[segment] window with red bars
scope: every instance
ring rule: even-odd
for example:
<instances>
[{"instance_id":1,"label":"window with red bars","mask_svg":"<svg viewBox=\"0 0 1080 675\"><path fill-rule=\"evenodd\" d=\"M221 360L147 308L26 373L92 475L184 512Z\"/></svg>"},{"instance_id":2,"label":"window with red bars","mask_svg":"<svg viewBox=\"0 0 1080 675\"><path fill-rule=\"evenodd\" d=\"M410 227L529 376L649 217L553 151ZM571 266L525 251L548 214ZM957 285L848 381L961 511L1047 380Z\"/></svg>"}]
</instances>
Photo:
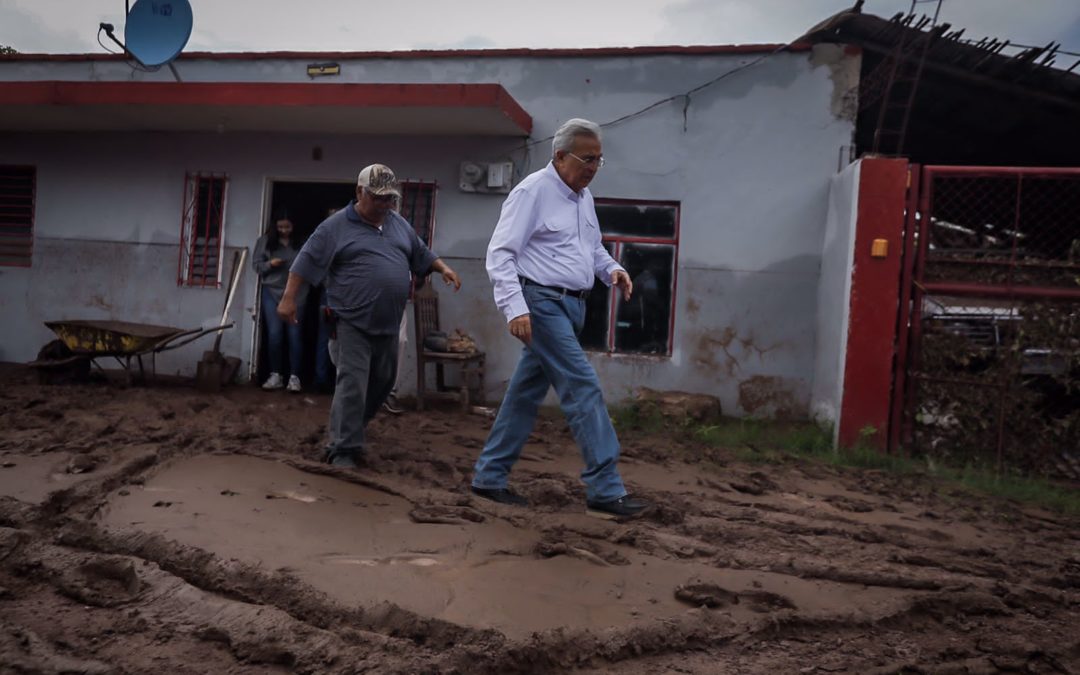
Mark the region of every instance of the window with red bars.
<instances>
[{"instance_id":1,"label":"window with red bars","mask_svg":"<svg viewBox=\"0 0 1080 675\"><path fill-rule=\"evenodd\" d=\"M437 185L434 181L404 181L399 184L402 194L398 211L413 227L420 238L428 247L432 246L435 224L435 209Z\"/></svg>"},{"instance_id":2,"label":"window with red bars","mask_svg":"<svg viewBox=\"0 0 1080 675\"><path fill-rule=\"evenodd\" d=\"M0 266L30 267L32 259L33 229L35 208L36 170L34 166L20 166L0 165Z\"/></svg>"},{"instance_id":3,"label":"window with red bars","mask_svg":"<svg viewBox=\"0 0 1080 675\"><path fill-rule=\"evenodd\" d=\"M612 353L641 354L668 356L672 353L679 236L679 203L613 199L596 199L596 209L605 247L627 272L633 283L633 292L630 301L624 301L621 292L597 282L587 301L586 322L580 337L582 346L588 350Z\"/></svg>"},{"instance_id":4,"label":"window with red bars","mask_svg":"<svg viewBox=\"0 0 1080 675\"><path fill-rule=\"evenodd\" d=\"M183 211L182 215L178 275L178 286L220 287L224 232L224 222L227 199L228 178L226 174L210 173L188 173L185 177Z\"/></svg>"}]
</instances>

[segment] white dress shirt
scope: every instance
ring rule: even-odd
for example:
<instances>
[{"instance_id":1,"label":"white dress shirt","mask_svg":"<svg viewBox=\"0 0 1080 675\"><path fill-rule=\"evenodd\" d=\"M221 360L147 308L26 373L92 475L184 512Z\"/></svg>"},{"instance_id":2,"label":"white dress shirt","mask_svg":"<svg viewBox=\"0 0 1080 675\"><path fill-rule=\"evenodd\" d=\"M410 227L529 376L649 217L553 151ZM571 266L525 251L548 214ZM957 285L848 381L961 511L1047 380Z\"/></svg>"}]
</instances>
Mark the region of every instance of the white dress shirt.
<instances>
[{"instance_id":1,"label":"white dress shirt","mask_svg":"<svg viewBox=\"0 0 1080 675\"><path fill-rule=\"evenodd\" d=\"M487 250L486 268L494 289L495 302L508 321L530 312L523 297L519 277L524 277L543 285L575 290L591 289L596 277L610 287L612 272L623 269L609 254L603 245L593 198L588 188L576 194L559 176L551 162L545 168L531 174L512 190L502 207L501 214Z\"/></svg>"}]
</instances>

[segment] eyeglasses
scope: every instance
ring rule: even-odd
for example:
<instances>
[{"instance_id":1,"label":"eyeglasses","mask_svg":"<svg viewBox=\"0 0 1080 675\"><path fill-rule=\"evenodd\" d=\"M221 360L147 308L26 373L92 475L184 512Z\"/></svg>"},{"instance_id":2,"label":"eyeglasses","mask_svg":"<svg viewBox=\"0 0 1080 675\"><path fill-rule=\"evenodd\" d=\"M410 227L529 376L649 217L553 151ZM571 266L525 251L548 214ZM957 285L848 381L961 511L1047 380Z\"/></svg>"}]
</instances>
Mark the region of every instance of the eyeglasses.
<instances>
[{"instance_id":1,"label":"eyeglasses","mask_svg":"<svg viewBox=\"0 0 1080 675\"><path fill-rule=\"evenodd\" d=\"M605 160L602 155L596 156L589 156L585 158L580 157L571 152L567 152L568 155L576 159L586 166L592 166L594 165L598 168L605 166Z\"/></svg>"}]
</instances>

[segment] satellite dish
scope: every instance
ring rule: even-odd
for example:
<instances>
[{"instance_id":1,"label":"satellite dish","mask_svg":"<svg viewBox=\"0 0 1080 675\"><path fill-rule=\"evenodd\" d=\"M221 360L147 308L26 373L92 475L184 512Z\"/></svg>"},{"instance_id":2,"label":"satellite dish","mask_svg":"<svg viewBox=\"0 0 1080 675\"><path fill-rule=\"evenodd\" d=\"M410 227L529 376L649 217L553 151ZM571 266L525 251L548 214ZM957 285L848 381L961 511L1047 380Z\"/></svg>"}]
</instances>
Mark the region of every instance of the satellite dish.
<instances>
[{"instance_id":1,"label":"satellite dish","mask_svg":"<svg viewBox=\"0 0 1080 675\"><path fill-rule=\"evenodd\" d=\"M178 56L186 44L191 34L193 23L193 14L188 0L137 0L127 15L125 26L125 36L126 48L142 64L149 67L162 65L170 62Z\"/></svg>"}]
</instances>

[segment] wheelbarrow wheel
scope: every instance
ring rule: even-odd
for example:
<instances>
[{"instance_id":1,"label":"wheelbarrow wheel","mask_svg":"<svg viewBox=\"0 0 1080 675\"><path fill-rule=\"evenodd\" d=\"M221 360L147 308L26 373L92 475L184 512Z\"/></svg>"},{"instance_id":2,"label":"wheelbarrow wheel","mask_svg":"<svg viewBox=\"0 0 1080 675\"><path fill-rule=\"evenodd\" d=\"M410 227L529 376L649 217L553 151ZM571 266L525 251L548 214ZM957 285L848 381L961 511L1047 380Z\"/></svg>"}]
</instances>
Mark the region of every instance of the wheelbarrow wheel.
<instances>
[{"instance_id":1,"label":"wheelbarrow wheel","mask_svg":"<svg viewBox=\"0 0 1080 675\"><path fill-rule=\"evenodd\" d=\"M89 378L91 361L89 357L73 353L62 340L56 339L43 346L39 351L36 360L30 364L37 371L39 384L60 384L74 382L86 382Z\"/></svg>"}]
</instances>

